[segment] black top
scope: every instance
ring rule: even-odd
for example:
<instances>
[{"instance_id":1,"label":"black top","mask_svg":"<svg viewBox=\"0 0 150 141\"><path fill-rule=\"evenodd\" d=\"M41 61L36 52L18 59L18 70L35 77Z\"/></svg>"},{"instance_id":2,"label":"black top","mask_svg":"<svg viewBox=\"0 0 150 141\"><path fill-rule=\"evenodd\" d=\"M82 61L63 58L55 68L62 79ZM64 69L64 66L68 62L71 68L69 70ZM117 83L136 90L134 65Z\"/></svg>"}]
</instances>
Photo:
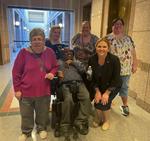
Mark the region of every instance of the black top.
<instances>
[{"instance_id":1,"label":"black top","mask_svg":"<svg viewBox=\"0 0 150 141\"><path fill-rule=\"evenodd\" d=\"M52 48L56 55L57 60L58 59L62 59L63 57L62 51L61 50L66 47L69 47L67 45L63 44L53 44L47 39L46 38L45 46L50 47L48 48Z\"/></svg>"},{"instance_id":2,"label":"black top","mask_svg":"<svg viewBox=\"0 0 150 141\"><path fill-rule=\"evenodd\" d=\"M117 88L120 88L122 84L122 82L120 76L120 62L118 57L109 53L108 53L106 57L104 65L100 66L98 63L98 58L97 54L96 54L90 58L88 65L92 67L92 83L96 89L97 86L98 87L102 93L106 91L107 89L111 91Z\"/></svg>"}]
</instances>

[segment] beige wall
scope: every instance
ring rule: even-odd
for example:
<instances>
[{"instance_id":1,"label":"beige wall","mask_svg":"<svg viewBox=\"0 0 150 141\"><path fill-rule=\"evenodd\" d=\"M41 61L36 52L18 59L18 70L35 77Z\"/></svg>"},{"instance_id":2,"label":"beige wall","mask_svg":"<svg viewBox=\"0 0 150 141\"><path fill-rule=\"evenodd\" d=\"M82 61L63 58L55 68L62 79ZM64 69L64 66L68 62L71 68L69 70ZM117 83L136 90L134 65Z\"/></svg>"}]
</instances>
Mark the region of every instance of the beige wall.
<instances>
[{"instance_id":1,"label":"beige wall","mask_svg":"<svg viewBox=\"0 0 150 141\"><path fill-rule=\"evenodd\" d=\"M91 32L99 37L100 37L101 33L102 20L103 12L103 0L92 0L92 6L91 21L91 25L92 29L91 27Z\"/></svg>"},{"instance_id":2,"label":"beige wall","mask_svg":"<svg viewBox=\"0 0 150 141\"><path fill-rule=\"evenodd\" d=\"M98 36L99 37L103 37L107 34L108 22L109 5L109 0L93 0L92 3L92 8L91 19L92 33Z\"/></svg>"},{"instance_id":3,"label":"beige wall","mask_svg":"<svg viewBox=\"0 0 150 141\"><path fill-rule=\"evenodd\" d=\"M139 65L137 73L132 76L130 84L131 96L133 93L136 98L137 104L142 107L146 110L150 112L150 54L150 17L150 0L136 0L135 3L135 7L132 8L135 9L134 20L133 27L132 36L134 40L136 45L136 49L139 62Z\"/></svg>"}]
</instances>

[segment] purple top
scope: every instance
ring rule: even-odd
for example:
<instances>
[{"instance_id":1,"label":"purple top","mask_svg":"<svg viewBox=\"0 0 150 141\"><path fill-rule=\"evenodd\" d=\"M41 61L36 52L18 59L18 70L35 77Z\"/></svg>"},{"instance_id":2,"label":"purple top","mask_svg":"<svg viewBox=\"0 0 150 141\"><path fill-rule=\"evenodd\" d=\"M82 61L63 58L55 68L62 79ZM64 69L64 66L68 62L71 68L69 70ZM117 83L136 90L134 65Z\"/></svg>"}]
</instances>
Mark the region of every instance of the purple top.
<instances>
[{"instance_id":1,"label":"purple top","mask_svg":"<svg viewBox=\"0 0 150 141\"><path fill-rule=\"evenodd\" d=\"M14 63L13 70L12 69L13 82L14 90L15 92L20 91L22 92L22 97L38 97L48 95L50 95L50 80L45 78L46 73L50 73L50 72L55 75L58 69L58 65L57 63L56 56L52 49L48 48L46 48L46 50L39 56L34 55L36 54L31 53L25 49L22 49L19 53Z\"/></svg>"}]
</instances>

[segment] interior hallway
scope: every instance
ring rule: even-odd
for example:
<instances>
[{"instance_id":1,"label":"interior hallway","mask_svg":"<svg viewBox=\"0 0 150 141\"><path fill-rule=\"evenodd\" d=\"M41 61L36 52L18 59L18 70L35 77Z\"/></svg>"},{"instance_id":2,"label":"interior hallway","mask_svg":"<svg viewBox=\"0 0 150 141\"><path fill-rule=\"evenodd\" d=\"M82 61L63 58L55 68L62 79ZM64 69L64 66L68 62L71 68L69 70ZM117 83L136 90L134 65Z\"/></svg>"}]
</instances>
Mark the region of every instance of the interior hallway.
<instances>
[{"instance_id":1,"label":"interior hallway","mask_svg":"<svg viewBox=\"0 0 150 141\"><path fill-rule=\"evenodd\" d=\"M89 135L85 136L80 136L78 140L81 141L149 141L150 137L150 113L148 113L138 106L136 104L134 99L130 98L129 99L129 104L131 113L128 117L124 117L120 112L119 108L120 102L121 102L119 97L115 97L117 98L114 101L114 105L112 106L111 115L110 113L111 126L109 130L107 131L103 131L102 132L101 127L95 128L90 127ZM3 141L17 141L18 137L20 134L20 117L19 113L18 102L14 96L11 79L11 64L7 64L7 65L0 66L0 76L1 80L0 85L0 140ZM63 138L55 138L53 134L53 131L50 127L49 130L48 137L47 141L63 141ZM35 132L33 132L33 138L34 139L30 138L26 141L40 141L40 139L38 135L36 139L34 135Z\"/></svg>"}]
</instances>

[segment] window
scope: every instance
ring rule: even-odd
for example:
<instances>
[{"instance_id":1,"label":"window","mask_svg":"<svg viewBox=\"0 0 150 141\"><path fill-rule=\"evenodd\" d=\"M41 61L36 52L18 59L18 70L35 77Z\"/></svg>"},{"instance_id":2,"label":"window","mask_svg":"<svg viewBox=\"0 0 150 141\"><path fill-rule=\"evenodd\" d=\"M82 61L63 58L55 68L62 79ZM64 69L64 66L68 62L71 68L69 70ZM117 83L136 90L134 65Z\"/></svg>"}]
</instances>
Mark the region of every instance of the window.
<instances>
[{"instance_id":1,"label":"window","mask_svg":"<svg viewBox=\"0 0 150 141\"><path fill-rule=\"evenodd\" d=\"M44 12L36 12L30 11L28 12L29 22L42 22L43 24L44 20Z\"/></svg>"}]
</instances>

